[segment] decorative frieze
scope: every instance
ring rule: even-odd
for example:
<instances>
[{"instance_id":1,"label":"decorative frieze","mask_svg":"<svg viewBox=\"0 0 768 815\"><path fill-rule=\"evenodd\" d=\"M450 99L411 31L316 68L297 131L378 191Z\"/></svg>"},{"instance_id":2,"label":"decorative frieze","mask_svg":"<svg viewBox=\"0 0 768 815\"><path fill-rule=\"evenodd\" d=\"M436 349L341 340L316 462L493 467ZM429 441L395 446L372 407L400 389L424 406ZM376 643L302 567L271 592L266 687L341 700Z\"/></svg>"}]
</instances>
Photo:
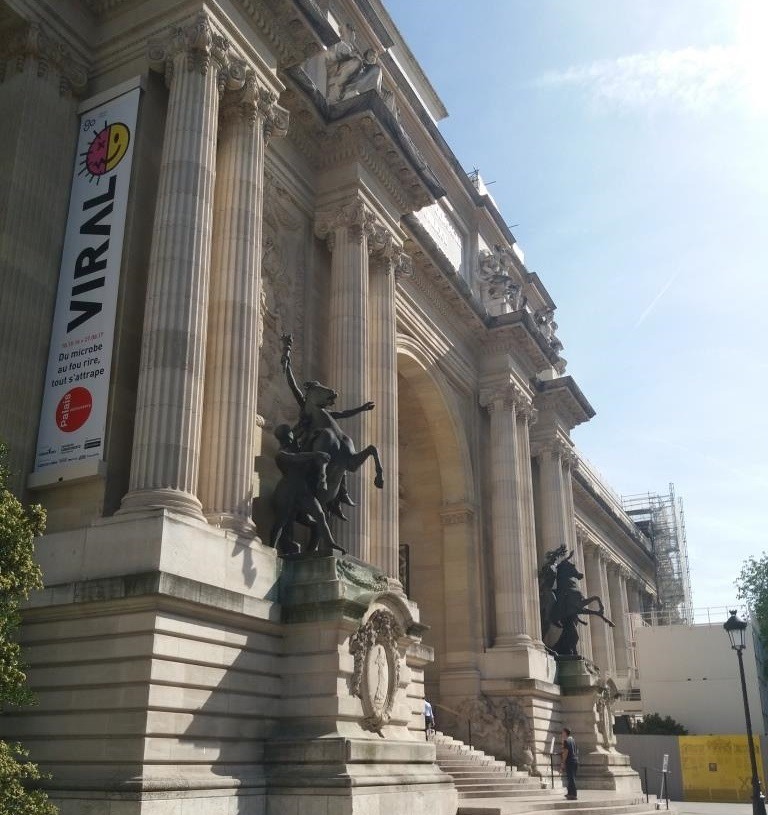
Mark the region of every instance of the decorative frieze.
<instances>
[{"instance_id":1,"label":"decorative frieze","mask_svg":"<svg viewBox=\"0 0 768 815\"><path fill-rule=\"evenodd\" d=\"M455 503L448 503L444 504L439 512L440 521L443 526L465 525L473 522L475 513L473 508L468 504L464 502L459 502Z\"/></svg>"}]
</instances>

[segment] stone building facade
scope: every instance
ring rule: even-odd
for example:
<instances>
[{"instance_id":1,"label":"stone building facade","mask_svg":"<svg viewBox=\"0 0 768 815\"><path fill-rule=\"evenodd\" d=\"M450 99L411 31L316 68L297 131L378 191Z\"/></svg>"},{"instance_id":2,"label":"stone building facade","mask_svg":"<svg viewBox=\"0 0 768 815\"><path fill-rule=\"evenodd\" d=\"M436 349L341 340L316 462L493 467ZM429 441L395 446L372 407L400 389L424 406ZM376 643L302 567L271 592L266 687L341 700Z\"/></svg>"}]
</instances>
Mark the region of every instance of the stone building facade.
<instances>
[{"instance_id":1,"label":"stone building facade","mask_svg":"<svg viewBox=\"0 0 768 815\"><path fill-rule=\"evenodd\" d=\"M654 564L649 544L575 447L570 432L595 414L563 360L551 297L525 258L480 178L464 174L436 124L447 112L379 0L71 0L1 0L0 16L0 367L11 397L0 403L0 436L9 442L16 489L48 509L48 530L37 546L47 586L27 608L23 636L39 707L1 717L2 732L24 739L52 778L52 793L64 812L166 813L172 800L206 801L206 813L288 811L318 787L338 803L351 787L415 812L456 807L451 789L422 738L425 691L444 727L460 738L466 717L476 720L474 739L535 768L550 765L546 751L565 718L555 662L542 640L537 575L545 553L563 544L575 552L585 595L599 594L616 628L593 619L582 635L583 652L623 691L633 684L626 616L654 602ZM369 464L348 479L356 506L334 527L339 544L374 572L349 561L312 584L356 586L359 614L306 616L325 601L279 583L287 569L268 545L278 423L295 421L296 409L279 363L285 333L293 336L293 364L303 379L329 383L347 408L372 400L376 408L344 421L352 439L379 447L385 486L377 490ZM40 415L50 384L51 329L57 300L87 318L85 293L105 284L97 271L112 279L116 292L98 452L41 444ZM70 189L89 112L134 91L139 93L121 251L104 271L98 243L78 254L73 286L62 294ZM364 639L390 672L387 715L369 711L353 690L365 685L350 647ZM108 149L87 207L111 214ZM59 430L76 396L57 402ZM79 227L97 237L104 220ZM296 767L316 785L296 782Z\"/></svg>"}]
</instances>

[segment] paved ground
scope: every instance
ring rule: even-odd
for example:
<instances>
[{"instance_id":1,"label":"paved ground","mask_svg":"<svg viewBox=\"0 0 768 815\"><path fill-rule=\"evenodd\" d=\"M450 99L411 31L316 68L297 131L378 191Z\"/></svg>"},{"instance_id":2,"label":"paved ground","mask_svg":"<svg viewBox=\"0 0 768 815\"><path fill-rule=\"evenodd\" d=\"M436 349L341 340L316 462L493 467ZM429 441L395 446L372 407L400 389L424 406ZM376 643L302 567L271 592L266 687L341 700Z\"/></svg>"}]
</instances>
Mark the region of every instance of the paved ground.
<instances>
[{"instance_id":1,"label":"paved ground","mask_svg":"<svg viewBox=\"0 0 768 815\"><path fill-rule=\"evenodd\" d=\"M669 806L675 809L678 815L747 815L752 812L752 807L751 803L738 804L718 803L704 803L671 801ZM664 805L662 801L662 812Z\"/></svg>"}]
</instances>

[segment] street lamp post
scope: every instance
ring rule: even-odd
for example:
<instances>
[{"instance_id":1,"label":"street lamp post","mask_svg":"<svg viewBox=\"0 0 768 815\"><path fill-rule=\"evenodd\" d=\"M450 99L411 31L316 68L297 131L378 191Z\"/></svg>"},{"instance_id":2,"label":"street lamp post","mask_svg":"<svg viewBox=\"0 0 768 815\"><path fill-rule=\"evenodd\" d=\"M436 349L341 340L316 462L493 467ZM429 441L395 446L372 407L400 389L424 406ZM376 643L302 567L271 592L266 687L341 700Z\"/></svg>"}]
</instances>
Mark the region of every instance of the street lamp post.
<instances>
[{"instance_id":1,"label":"street lamp post","mask_svg":"<svg viewBox=\"0 0 768 815\"><path fill-rule=\"evenodd\" d=\"M753 815L766 815L765 799L761 790L753 739L750 713L747 692L742 652L746 646L745 635L747 624L736 616L736 611L732 610L728 619L723 626L729 637L732 649L736 651L738 660L745 715L748 744L751 765L752 781L752 803Z\"/></svg>"}]
</instances>

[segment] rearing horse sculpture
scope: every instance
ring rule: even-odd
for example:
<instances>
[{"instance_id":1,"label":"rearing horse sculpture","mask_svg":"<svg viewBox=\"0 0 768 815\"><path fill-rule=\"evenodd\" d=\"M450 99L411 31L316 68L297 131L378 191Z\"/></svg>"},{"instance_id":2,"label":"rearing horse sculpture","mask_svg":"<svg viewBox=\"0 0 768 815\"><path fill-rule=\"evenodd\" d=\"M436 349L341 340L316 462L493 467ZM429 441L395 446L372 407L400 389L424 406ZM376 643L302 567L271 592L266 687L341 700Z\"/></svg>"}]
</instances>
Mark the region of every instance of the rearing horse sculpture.
<instances>
[{"instance_id":1,"label":"rearing horse sculpture","mask_svg":"<svg viewBox=\"0 0 768 815\"><path fill-rule=\"evenodd\" d=\"M555 603L550 613L550 622L562 628L562 633L553 648L559 655L578 655L577 646L579 639L577 624L587 625L586 621L579 618L581 614L597 616L613 628L615 624L605 616L603 603L599 596L595 595L585 598L576 582L584 576L577 568L572 560L574 552L572 550L567 557L561 560L556 569ZM588 608L593 603L597 603L597 609Z\"/></svg>"},{"instance_id":2,"label":"rearing horse sculpture","mask_svg":"<svg viewBox=\"0 0 768 815\"><path fill-rule=\"evenodd\" d=\"M345 476L347 472L356 472L369 458L373 458L375 466L374 485L379 488L384 487L383 472L377 448L372 444L357 453L352 439L344 433L336 420L348 418L374 408L374 402L367 402L358 407L341 411L333 410L338 393L316 381L305 382L303 392L298 386L291 367L290 351L292 340L289 334L283 338L283 352L281 363L291 390L300 408L300 419L294 430L298 444L302 452L326 453L329 459L322 469L315 488L315 496L327 515L331 513L343 518L339 503L354 505L346 493Z\"/></svg>"}]
</instances>

